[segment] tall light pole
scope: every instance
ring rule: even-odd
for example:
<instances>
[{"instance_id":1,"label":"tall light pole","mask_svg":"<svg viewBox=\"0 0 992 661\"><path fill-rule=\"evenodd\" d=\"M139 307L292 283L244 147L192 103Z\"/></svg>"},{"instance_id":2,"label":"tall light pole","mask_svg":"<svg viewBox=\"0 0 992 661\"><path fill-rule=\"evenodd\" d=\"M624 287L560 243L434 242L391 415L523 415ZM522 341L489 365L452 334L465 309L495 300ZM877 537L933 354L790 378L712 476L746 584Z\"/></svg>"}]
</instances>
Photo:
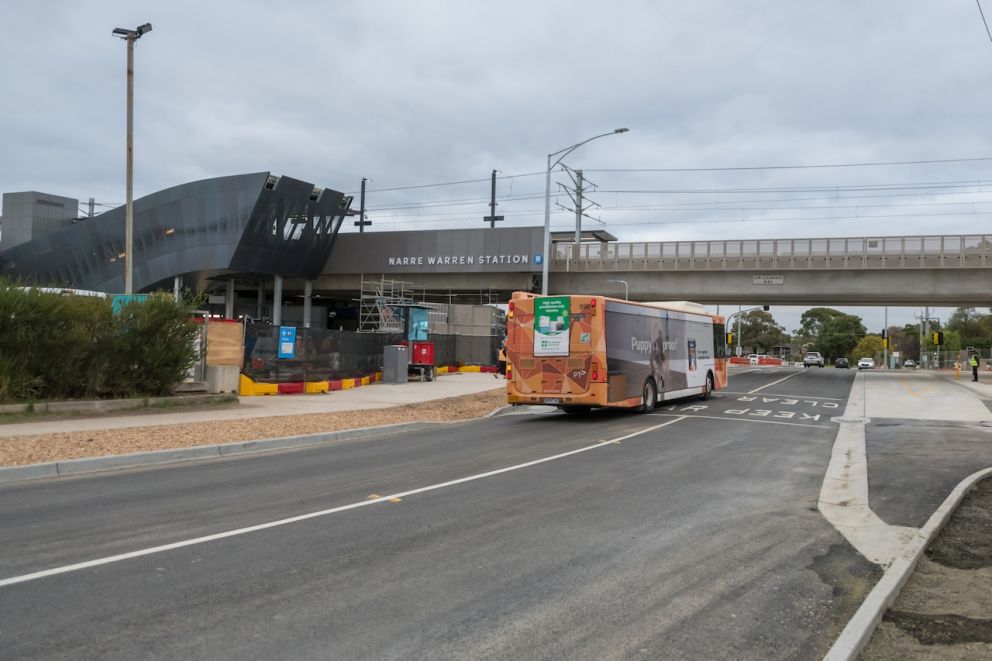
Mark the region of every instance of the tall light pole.
<instances>
[{"instance_id":1,"label":"tall light pole","mask_svg":"<svg viewBox=\"0 0 992 661\"><path fill-rule=\"evenodd\" d=\"M545 213L544 236L542 262L542 295L548 295L548 290L550 251L550 206L551 170L572 152L581 146L593 140L615 134L620 134L628 132L629 128L619 128L610 132L597 135L565 148L549 154L547 158L545 204ZM551 161L556 155L558 160Z\"/></svg>"},{"instance_id":2,"label":"tall light pole","mask_svg":"<svg viewBox=\"0 0 992 661\"><path fill-rule=\"evenodd\" d=\"M111 33L127 42L127 97L126 140L126 200L125 223L125 294L130 296L133 292L133 118L133 54L134 42L146 33L152 31L152 26L149 22L133 30L115 28Z\"/></svg>"},{"instance_id":3,"label":"tall light pole","mask_svg":"<svg viewBox=\"0 0 992 661\"><path fill-rule=\"evenodd\" d=\"M732 325L732 320L736 321L736 341L737 348L736 353L737 357L741 355L741 336L740 329L741 319L745 313L760 309L764 311L768 311L770 307L769 305L756 306L744 310L739 304L739 310L729 316L725 322L725 327L730 328Z\"/></svg>"}]
</instances>

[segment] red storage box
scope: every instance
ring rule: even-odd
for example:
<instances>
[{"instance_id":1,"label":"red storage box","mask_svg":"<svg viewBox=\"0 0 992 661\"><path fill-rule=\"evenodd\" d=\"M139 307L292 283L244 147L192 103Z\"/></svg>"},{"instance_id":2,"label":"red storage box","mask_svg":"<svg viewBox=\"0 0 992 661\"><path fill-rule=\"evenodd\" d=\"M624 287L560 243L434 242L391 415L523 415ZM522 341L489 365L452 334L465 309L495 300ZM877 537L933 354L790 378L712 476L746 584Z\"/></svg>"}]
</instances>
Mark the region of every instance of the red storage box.
<instances>
[{"instance_id":1,"label":"red storage box","mask_svg":"<svg viewBox=\"0 0 992 661\"><path fill-rule=\"evenodd\" d=\"M412 345L411 357L410 360L412 365L422 365L433 366L435 357L435 345L431 342L415 341L411 343Z\"/></svg>"}]
</instances>

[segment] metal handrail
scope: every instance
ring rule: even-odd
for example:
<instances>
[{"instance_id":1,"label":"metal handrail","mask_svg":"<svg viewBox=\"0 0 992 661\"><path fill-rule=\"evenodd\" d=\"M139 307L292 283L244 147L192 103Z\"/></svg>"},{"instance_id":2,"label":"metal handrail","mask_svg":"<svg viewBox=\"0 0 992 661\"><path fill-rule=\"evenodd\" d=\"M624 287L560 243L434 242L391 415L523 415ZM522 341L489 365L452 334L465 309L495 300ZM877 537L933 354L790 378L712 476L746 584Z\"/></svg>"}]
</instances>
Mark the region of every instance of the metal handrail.
<instances>
[{"instance_id":1,"label":"metal handrail","mask_svg":"<svg viewBox=\"0 0 992 661\"><path fill-rule=\"evenodd\" d=\"M914 235L896 236L781 239L757 239L700 241L583 243L563 242L554 245L551 265L558 271L699 270L769 270L980 268L992 268L992 235Z\"/></svg>"}]
</instances>

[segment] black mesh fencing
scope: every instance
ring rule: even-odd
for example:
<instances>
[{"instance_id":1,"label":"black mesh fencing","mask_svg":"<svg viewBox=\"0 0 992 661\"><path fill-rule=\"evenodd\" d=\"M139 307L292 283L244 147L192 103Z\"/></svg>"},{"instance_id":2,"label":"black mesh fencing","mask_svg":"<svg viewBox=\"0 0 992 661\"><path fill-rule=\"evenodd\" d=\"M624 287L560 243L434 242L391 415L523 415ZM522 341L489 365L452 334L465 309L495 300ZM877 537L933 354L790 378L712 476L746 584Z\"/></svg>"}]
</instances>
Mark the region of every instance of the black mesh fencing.
<instances>
[{"instance_id":1,"label":"black mesh fencing","mask_svg":"<svg viewBox=\"0 0 992 661\"><path fill-rule=\"evenodd\" d=\"M297 328L294 358L277 358L278 327L262 324L253 324L246 326L244 374L256 382L278 383L331 380L369 376L382 369L383 347L403 342L403 335L399 333L361 333L346 331ZM432 334L430 340L435 344L435 364L439 366L453 364L496 365L500 338L493 336L469 336Z\"/></svg>"}]
</instances>

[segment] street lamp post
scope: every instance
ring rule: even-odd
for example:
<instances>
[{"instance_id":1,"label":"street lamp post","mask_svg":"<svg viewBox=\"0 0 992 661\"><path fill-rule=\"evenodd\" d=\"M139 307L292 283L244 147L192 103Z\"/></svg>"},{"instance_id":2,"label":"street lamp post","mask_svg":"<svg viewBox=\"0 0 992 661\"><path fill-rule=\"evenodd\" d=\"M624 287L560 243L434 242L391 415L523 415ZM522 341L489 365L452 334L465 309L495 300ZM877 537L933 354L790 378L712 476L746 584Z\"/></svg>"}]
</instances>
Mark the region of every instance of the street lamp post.
<instances>
[{"instance_id":1,"label":"street lamp post","mask_svg":"<svg viewBox=\"0 0 992 661\"><path fill-rule=\"evenodd\" d=\"M542 266L542 295L548 295L548 288L550 253L550 206L551 170L572 152L581 146L593 140L615 134L621 134L627 132L629 128L619 128L610 132L597 135L565 148L549 154L547 158L545 202L545 215ZM551 161L556 155L558 160Z\"/></svg>"},{"instance_id":2,"label":"street lamp post","mask_svg":"<svg viewBox=\"0 0 992 661\"><path fill-rule=\"evenodd\" d=\"M629 289L628 282L624 280L612 279L607 281L608 283L615 284L621 284L624 286L625 292L624 296L624 300L629 300Z\"/></svg>"},{"instance_id":3,"label":"street lamp post","mask_svg":"<svg viewBox=\"0 0 992 661\"><path fill-rule=\"evenodd\" d=\"M134 30L115 28L111 33L127 42L127 89L126 134L126 196L125 229L125 294L130 296L133 292L133 146L133 54L134 42L146 33L151 31L153 26L149 23L145 23Z\"/></svg>"},{"instance_id":4,"label":"street lamp post","mask_svg":"<svg viewBox=\"0 0 992 661\"><path fill-rule=\"evenodd\" d=\"M724 326L728 328L732 326L732 320L735 320L737 325L736 330L737 349L735 354L739 357L741 354L741 340L740 325L743 314L760 309L765 311L769 311L769 305L765 305L757 306L746 309L742 309L739 304L739 310L728 317Z\"/></svg>"}]
</instances>

